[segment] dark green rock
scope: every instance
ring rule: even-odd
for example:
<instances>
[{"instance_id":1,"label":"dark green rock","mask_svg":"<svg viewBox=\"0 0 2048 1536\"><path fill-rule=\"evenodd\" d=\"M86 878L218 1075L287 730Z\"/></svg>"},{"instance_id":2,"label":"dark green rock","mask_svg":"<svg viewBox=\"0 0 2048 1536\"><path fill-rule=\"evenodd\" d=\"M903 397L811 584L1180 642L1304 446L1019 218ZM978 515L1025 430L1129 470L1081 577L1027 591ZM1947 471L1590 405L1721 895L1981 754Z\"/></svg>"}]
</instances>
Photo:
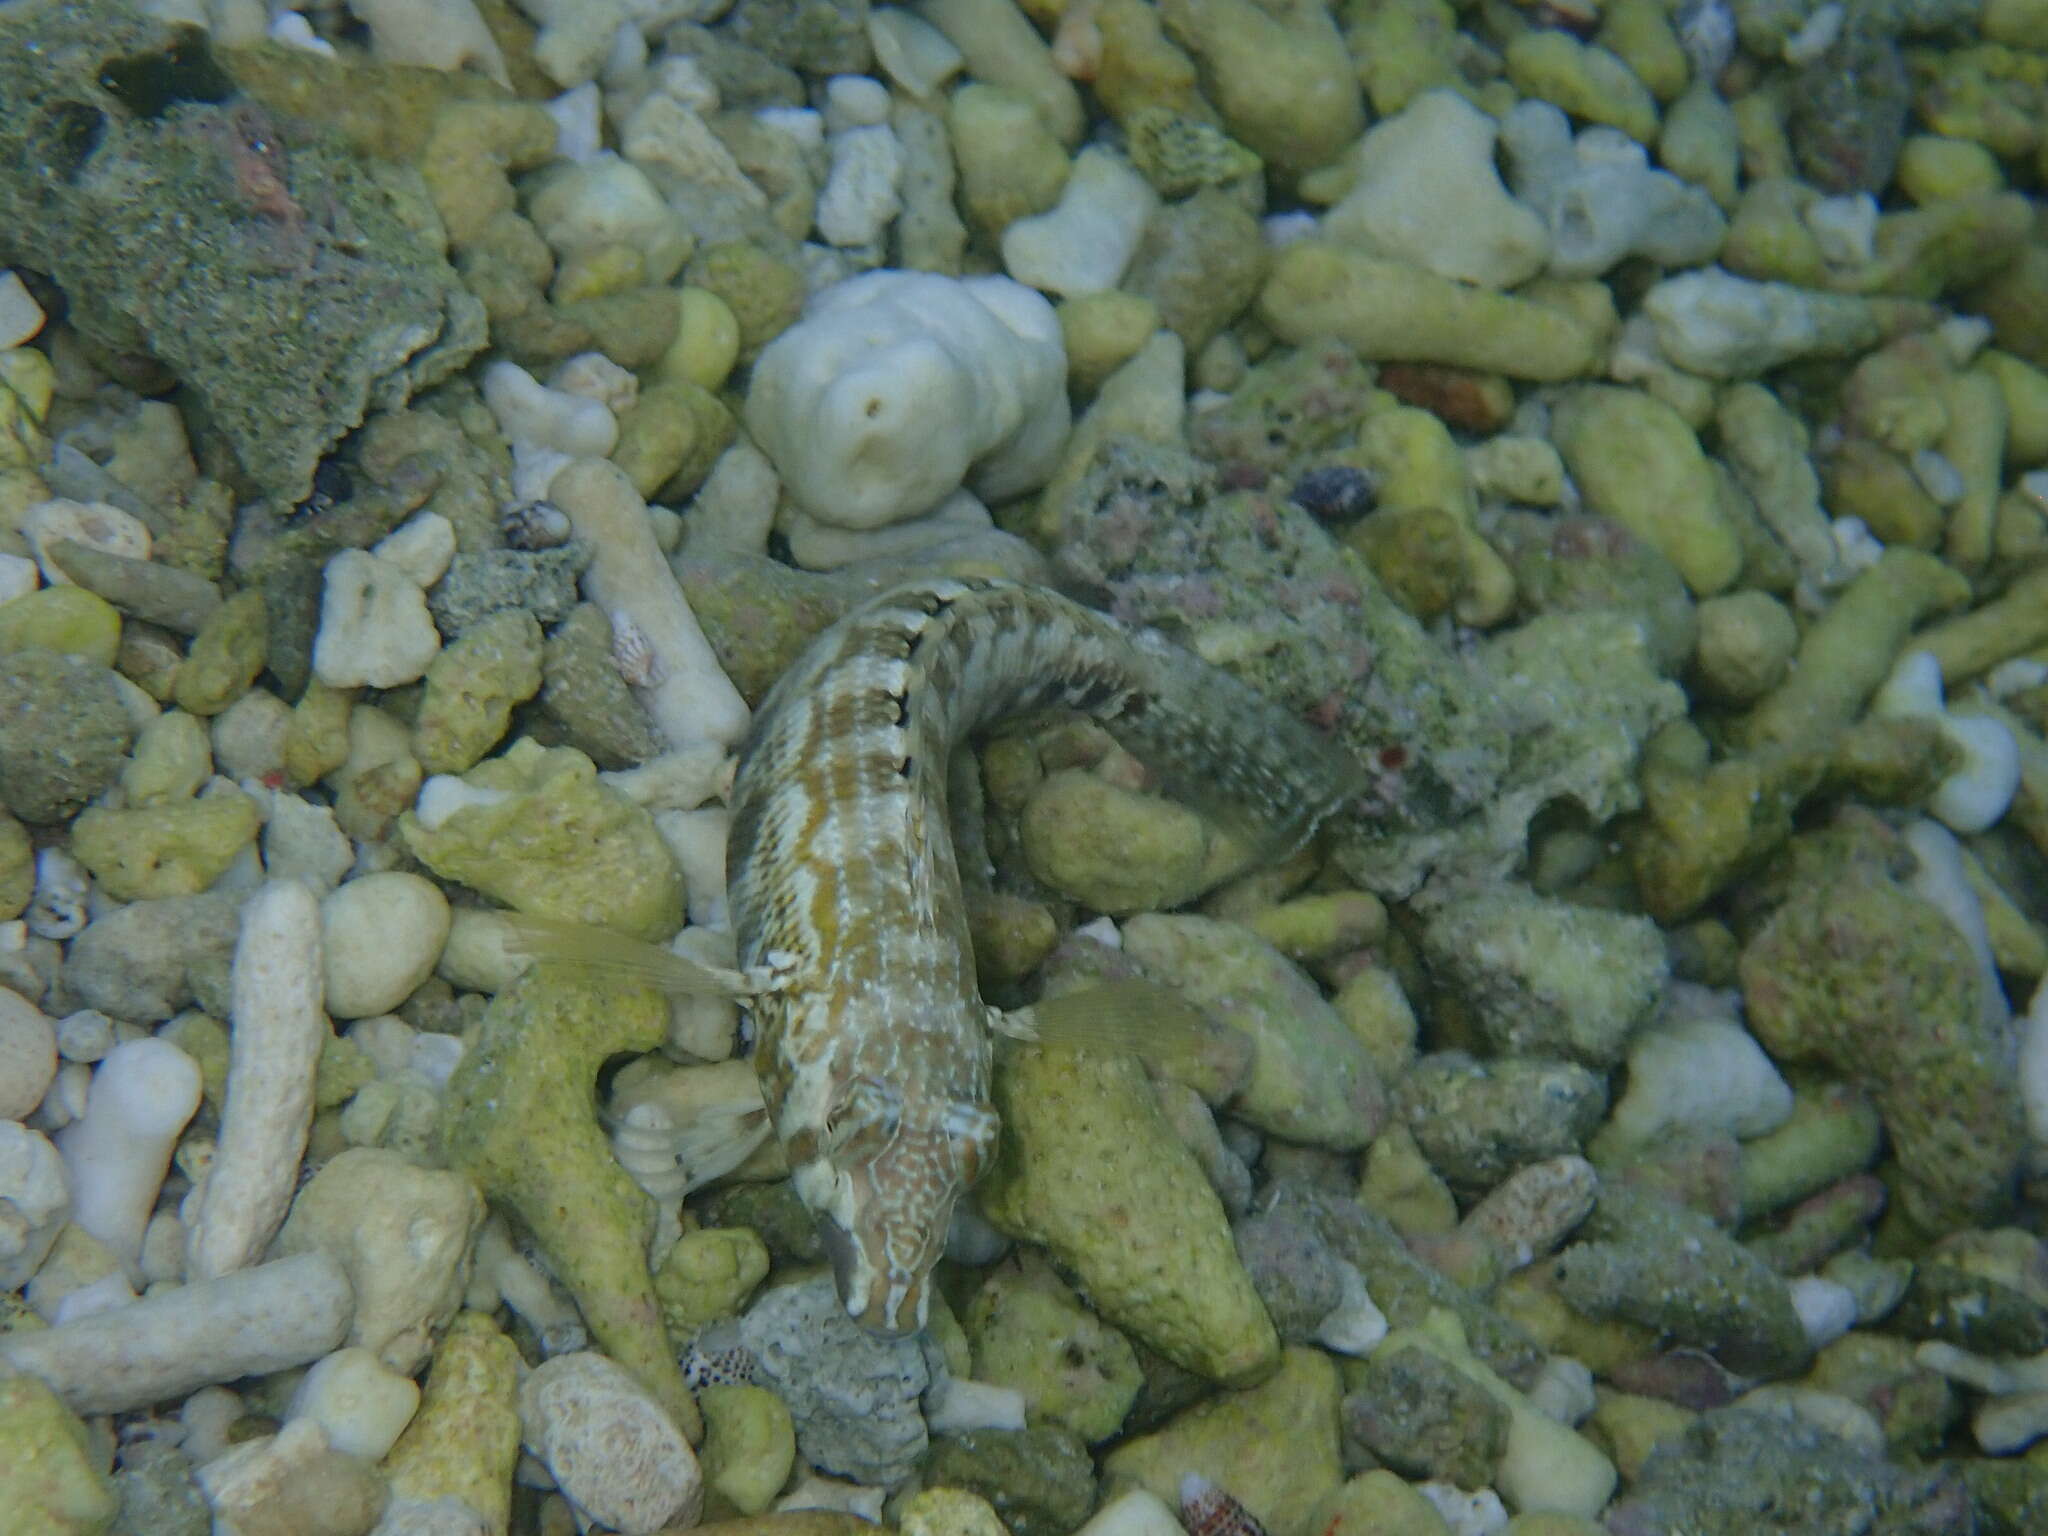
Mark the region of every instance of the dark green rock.
<instances>
[{"instance_id":1,"label":"dark green rock","mask_svg":"<svg viewBox=\"0 0 2048 1536\"><path fill-rule=\"evenodd\" d=\"M1345 1436L1367 1447L1391 1469L1409 1478L1449 1482L1467 1490L1489 1486L1506 1444L1510 1416L1506 1407L1476 1380L1431 1351L1410 1345L1375 1351L1365 1366L1362 1383L1341 1401L1342 1426Z\"/></svg>"},{"instance_id":2,"label":"dark green rock","mask_svg":"<svg viewBox=\"0 0 2048 1536\"><path fill-rule=\"evenodd\" d=\"M463 365L486 341L484 311L447 266L423 185L412 171L364 162L335 141L271 118L212 59L204 34L150 18L123 0L9 7L0 21L0 209L5 260L46 274L66 296L69 322L100 356L152 359L191 392L191 419L229 446L254 487L289 504L306 498L321 457L376 406L388 408Z\"/></svg>"},{"instance_id":3,"label":"dark green rock","mask_svg":"<svg viewBox=\"0 0 2048 1536\"><path fill-rule=\"evenodd\" d=\"M1977 1529L1970 1492L1952 1467L1889 1463L1798 1419L1729 1408L1706 1414L1676 1438L1661 1445L1645 1463L1628 1496L1610 1507L1603 1522L1612 1536L1660 1536L1683 1531L1689 1536L1968 1536Z\"/></svg>"},{"instance_id":4,"label":"dark green rock","mask_svg":"<svg viewBox=\"0 0 2048 1536\"><path fill-rule=\"evenodd\" d=\"M0 658L0 803L25 822L45 824L63 821L115 781L135 733L113 672L80 657L33 648Z\"/></svg>"},{"instance_id":5,"label":"dark green rock","mask_svg":"<svg viewBox=\"0 0 2048 1536\"><path fill-rule=\"evenodd\" d=\"M1015 1536L1066 1536L1085 1521L1095 1504L1094 1470L1083 1444L1066 1432L1044 1425L1013 1431L988 1429L935 1439L923 1469L926 1485L963 1488L987 1500Z\"/></svg>"}]
</instances>

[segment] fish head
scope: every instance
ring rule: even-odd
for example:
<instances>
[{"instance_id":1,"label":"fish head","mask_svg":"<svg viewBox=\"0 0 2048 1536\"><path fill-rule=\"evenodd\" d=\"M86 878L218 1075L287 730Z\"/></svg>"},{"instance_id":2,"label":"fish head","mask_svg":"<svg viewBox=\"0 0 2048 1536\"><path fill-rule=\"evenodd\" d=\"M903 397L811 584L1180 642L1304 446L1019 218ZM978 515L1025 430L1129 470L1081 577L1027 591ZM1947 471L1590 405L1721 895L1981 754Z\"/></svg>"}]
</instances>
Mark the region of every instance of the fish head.
<instances>
[{"instance_id":1,"label":"fish head","mask_svg":"<svg viewBox=\"0 0 2048 1536\"><path fill-rule=\"evenodd\" d=\"M817 1161L796 1171L796 1189L813 1214L845 1310L867 1330L889 1337L916 1333L927 1322L930 1272L942 1253L954 1204L992 1158L998 1133L998 1119L989 1105L963 1099L907 1105L899 1091L868 1079L856 1079L836 1101Z\"/></svg>"}]
</instances>

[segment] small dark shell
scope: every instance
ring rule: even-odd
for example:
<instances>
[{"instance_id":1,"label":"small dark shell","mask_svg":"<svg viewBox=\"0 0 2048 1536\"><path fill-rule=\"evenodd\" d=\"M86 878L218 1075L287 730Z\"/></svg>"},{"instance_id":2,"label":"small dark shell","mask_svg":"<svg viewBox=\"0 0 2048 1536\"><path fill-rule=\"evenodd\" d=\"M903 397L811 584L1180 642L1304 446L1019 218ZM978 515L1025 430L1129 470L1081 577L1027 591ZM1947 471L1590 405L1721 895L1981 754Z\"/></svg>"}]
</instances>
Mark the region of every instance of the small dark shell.
<instances>
[{"instance_id":1,"label":"small dark shell","mask_svg":"<svg viewBox=\"0 0 2048 1536\"><path fill-rule=\"evenodd\" d=\"M568 515L549 502L537 500L524 503L507 511L501 519L501 532L508 546L518 550L535 551L559 547L567 542L573 530Z\"/></svg>"},{"instance_id":2,"label":"small dark shell","mask_svg":"<svg viewBox=\"0 0 2048 1536\"><path fill-rule=\"evenodd\" d=\"M1290 500L1323 523L1340 524L1356 520L1371 510L1376 492L1374 478L1365 471L1351 466L1331 465L1309 470L1298 477L1289 493Z\"/></svg>"}]
</instances>

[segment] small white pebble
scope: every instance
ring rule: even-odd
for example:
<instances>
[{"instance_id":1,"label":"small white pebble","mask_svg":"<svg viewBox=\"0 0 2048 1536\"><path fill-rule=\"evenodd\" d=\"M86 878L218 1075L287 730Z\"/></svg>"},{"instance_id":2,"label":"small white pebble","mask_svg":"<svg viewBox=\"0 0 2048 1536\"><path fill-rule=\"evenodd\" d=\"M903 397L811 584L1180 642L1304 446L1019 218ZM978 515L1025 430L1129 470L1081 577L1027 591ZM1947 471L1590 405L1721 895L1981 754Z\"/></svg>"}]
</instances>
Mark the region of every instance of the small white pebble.
<instances>
[{"instance_id":1,"label":"small white pebble","mask_svg":"<svg viewBox=\"0 0 2048 1536\"><path fill-rule=\"evenodd\" d=\"M1828 51L1840 35L1845 19L1845 7L1839 3L1830 3L1816 9L1802 27L1784 42L1781 52L1787 63L1800 67L1812 62Z\"/></svg>"},{"instance_id":2,"label":"small white pebble","mask_svg":"<svg viewBox=\"0 0 2048 1536\"><path fill-rule=\"evenodd\" d=\"M2016 483L2020 492L2044 511L2048 511L2048 469L2034 469L2019 477Z\"/></svg>"},{"instance_id":3,"label":"small white pebble","mask_svg":"<svg viewBox=\"0 0 2048 1536\"><path fill-rule=\"evenodd\" d=\"M810 109L783 107L759 108L755 113L755 120L763 126L782 133L795 140L801 148L816 149L823 145L825 133L823 114Z\"/></svg>"},{"instance_id":4,"label":"small white pebble","mask_svg":"<svg viewBox=\"0 0 2048 1536\"><path fill-rule=\"evenodd\" d=\"M848 74L832 76L826 84L824 107L825 122L828 133L854 127L879 125L888 122L890 104L887 88L879 81L868 76Z\"/></svg>"},{"instance_id":5,"label":"small white pebble","mask_svg":"<svg viewBox=\"0 0 2048 1536\"><path fill-rule=\"evenodd\" d=\"M310 23L298 12L286 10L278 13L269 24L267 35L270 40L329 58L336 57L336 52L332 44L315 33Z\"/></svg>"},{"instance_id":6,"label":"small white pebble","mask_svg":"<svg viewBox=\"0 0 2048 1536\"><path fill-rule=\"evenodd\" d=\"M927 1393L926 1421L932 1433L961 1433L983 1429L1022 1430L1025 1426L1025 1394L1015 1388L961 1378L949 1378L943 1385Z\"/></svg>"},{"instance_id":7,"label":"small white pebble","mask_svg":"<svg viewBox=\"0 0 2048 1536\"><path fill-rule=\"evenodd\" d=\"M555 151L560 158L580 164L595 158L603 149L602 101L600 88L595 81L588 81L543 103L543 107L555 120L557 131Z\"/></svg>"},{"instance_id":8,"label":"small white pebble","mask_svg":"<svg viewBox=\"0 0 2048 1536\"><path fill-rule=\"evenodd\" d=\"M1824 260L1835 266L1853 267L1866 265L1875 259L1879 211L1876 199L1866 192L1819 199L1804 209L1803 220L1819 247Z\"/></svg>"},{"instance_id":9,"label":"small white pebble","mask_svg":"<svg viewBox=\"0 0 2048 1536\"><path fill-rule=\"evenodd\" d=\"M1432 1505L1453 1536L1498 1536L1508 1528L1508 1515L1498 1494L1489 1487L1469 1493L1449 1483L1423 1482L1414 1486Z\"/></svg>"},{"instance_id":10,"label":"small white pebble","mask_svg":"<svg viewBox=\"0 0 2048 1536\"><path fill-rule=\"evenodd\" d=\"M1792 1301L1812 1347L1818 1350L1846 1334L1857 1322L1857 1304L1855 1296L1846 1286L1816 1275L1805 1275L1792 1280L1789 1285Z\"/></svg>"},{"instance_id":11,"label":"small white pebble","mask_svg":"<svg viewBox=\"0 0 2048 1536\"><path fill-rule=\"evenodd\" d=\"M321 1426L331 1448L374 1462L383 1459L416 1411L422 1394L417 1383L385 1366L372 1350L358 1346L339 1350L315 1363L298 1385L286 1413L287 1422L308 1417Z\"/></svg>"},{"instance_id":12,"label":"small white pebble","mask_svg":"<svg viewBox=\"0 0 2048 1536\"><path fill-rule=\"evenodd\" d=\"M1990 320L1978 315L1950 315L1936 327L1936 336L1953 366L1959 369L1968 366L1992 338L1993 328Z\"/></svg>"},{"instance_id":13,"label":"small white pebble","mask_svg":"<svg viewBox=\"0 0 2048 1536\"><path fill-rule=\"evenodd\" d=\"M1268 216L1261 221L1261 230L1268 248L1279 249L1315 235L1318 228L1317 216L1305 211L1295 211Z\"/></svg>"},{"instance_id":14,"label":"small white pebble","mask_svg":"<svg viewBox=\"0 0 2048 1536\"><path fill-rule=\"evenodd\" d=\"M49 1312L48 1319L52 1326L61 1326L125 1307L138 1299L122 1271L114 1270L63 1294Z\"/></svg>"},{"instance_id":15,"label":"small white pebble","mask_svg":"<svg viewBox=\"0 0 2048 1536\"><path fill-rule=\"evenodd\" d=\"M416 1035L410 1067L438 1089L445 1087L462 1058L465 1048L461 1036L423 1030Z\"/></svg>"},{"instance_id":16,"label":"small white pebble","mask_svg":"<svg viewBox=\"0 0 2048 1536\"><path fill-rule=\"evenodd\" d=\"M421 827L430 831L437 829L456 813L472 805L495 805L509 798L509 792L470 784L453 775L435 775L424 783L413 809Z\"/></svg>"},{"instance_id":17,"label":"small white pebble","mask_svg":"<svg viewBox=\"0 0 2048 1536\"><path fill-rule=\"evenodd\" d=\"M655 88L696 113L707 116L721 109L722 98L718 87L694 55L664 57L654 66L651 73Z\"/></svg>"},{"instance_id":18,"label":"small white pebble","mask_svg":"<svg viewBox=\"0 0 2048 1536\"><path fill-rule=\"evenodd\" d=\"M1910 463L1915 477L1929 496L1944 507L1953 506L1961 500L1966 491L1966 484L1960 471L1946 456L1931 448L1922 448L1913 454Z\"/></svg>"},{"instance_id":19,"label":"small white pebble","mask_svg":"<svg viewBox=\"0 0 2048 1536\"><path fill-rule=\"evenodd\" d=\"M40 575L35 561L25 556L0 553L0 605L36 590L40 584Z\"/></svg>"}]
</instances>

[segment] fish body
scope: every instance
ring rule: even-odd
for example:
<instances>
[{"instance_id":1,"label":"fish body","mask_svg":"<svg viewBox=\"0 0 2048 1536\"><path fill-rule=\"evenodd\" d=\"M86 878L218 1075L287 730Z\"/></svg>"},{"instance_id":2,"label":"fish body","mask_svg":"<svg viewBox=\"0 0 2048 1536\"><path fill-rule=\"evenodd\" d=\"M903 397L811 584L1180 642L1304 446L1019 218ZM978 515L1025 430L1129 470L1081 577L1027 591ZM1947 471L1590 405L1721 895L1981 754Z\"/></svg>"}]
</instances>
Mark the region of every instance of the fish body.
<instances>
[{"instance_id":1,"label":"fish body","mask_svg":"<svg viewBox=\"0 0 2048 1536\"><path fill-rule=\"evenodd\" d=\"M741 750L730 803L729 896L741 972L768 981L750 1000L762 1093L801 1200L817 1222L847 1312L872 1331L901 1335L924 1325L930 1272L940 1254L954 1204L992 1159L999 1127L989 1094L994 1038L1007 1021L980 998L947 808L948 759L972 733L1006 718L1062 707L1094 716L1140 756L1252 812L1279 842L1298 845L1344 799L1345 759L1309 729L1242 684L1169 644L1045 590L994 581L936 578L899 587L861 606L819 636L769 693Z\"/></svg>"}]
</instances>

